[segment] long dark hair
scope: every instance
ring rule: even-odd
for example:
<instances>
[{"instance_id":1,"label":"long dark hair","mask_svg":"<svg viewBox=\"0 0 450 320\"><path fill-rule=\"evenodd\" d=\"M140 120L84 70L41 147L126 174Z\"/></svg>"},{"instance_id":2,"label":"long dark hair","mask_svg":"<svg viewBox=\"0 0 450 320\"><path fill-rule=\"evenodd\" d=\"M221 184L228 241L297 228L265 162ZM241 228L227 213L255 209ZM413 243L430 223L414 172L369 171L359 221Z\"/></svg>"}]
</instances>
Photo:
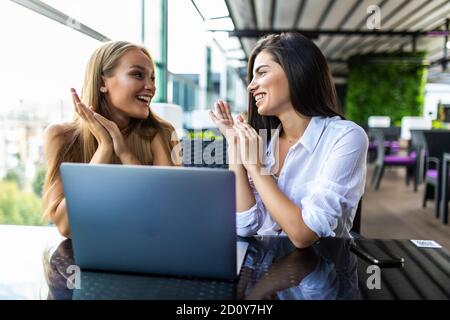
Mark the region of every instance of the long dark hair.
<instances>
[{"instance_id":1,"label":"long dark hair","mask_svg":"<svg viewBox=\"0 0 450 320\"><path fill-rule=\"evenodd\" d=\"M263 51L269 52L273 57L274 61L280 65L286 74L289 86L290 98L294 108L299 114L310 117L315 116L322 116L326 117L339 116L344 119L346 119L340 111L333 80L326 60L319 48L309 39L299 33L293 32L272 34L260 39L250 55L248 65L248 83L251 83L253 76L253 69L256 56ZM262 116L258 114L254 98L249 92L248 118L250 125L259 132L259 129L267 129L270 136L270 129L276 129L280 123L279 119L274 116Z\"/></svg>"}]
</instances>

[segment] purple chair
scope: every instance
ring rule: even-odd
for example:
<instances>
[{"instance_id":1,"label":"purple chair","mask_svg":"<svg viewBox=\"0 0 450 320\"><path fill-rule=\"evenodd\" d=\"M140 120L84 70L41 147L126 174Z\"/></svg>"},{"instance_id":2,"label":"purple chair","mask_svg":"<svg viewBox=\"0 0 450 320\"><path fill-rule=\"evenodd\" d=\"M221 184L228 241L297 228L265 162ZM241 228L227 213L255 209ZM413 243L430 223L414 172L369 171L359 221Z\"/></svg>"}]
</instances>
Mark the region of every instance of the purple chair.
<instances>
[{"instance_id":1,"label":"purple chair","mask_svg":"<svg viewBox=\"0 0 450 320\"><path fill-rule=\"evenodd\" d=\"M372 178L372 186L377 190L378 190L383 176L385 167L387 166L406 167L406 185L409 185L410 180L413 179L414 183L414 191L417 191L417 187L419 179L418 171L416 170L417 166L417 160L418 158L417 153L414 149L407 155L403 156L399 155L386 155L384 135L381 130L372 130L371 133L377 146L377 157L374 172Z\"/></svg>"},{"instance_id":2,"label":"purple chair","mask_svg":"<svg viewBox=\"0 0 450 320\"><path fill-rule=\"evenodd\" d=\"M385 155L395 155L398 153L400 149L398 141L384 141ZM377 156L378 152L377 153L378 148L378 144L374 141L370 141L369 143L368 150L368 162L371 163L375 162L377 160Z\"/></svg>"}]
</instances>

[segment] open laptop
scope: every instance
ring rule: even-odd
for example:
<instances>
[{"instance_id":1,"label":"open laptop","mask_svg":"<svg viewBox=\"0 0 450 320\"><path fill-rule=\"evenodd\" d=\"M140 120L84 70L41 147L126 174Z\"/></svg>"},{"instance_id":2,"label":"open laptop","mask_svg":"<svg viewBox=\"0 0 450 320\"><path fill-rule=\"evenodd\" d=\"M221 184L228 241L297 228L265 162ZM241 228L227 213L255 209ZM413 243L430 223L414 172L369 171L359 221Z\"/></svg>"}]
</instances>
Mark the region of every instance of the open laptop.
<instances>
[{"instance_id":1,"label":"open laptop","mask_svg":"<svg viewBox=\"0 0 450 320\"><path fill-rule=\"evenodd\" d=\"M149 273L168 275L201 277L232 280L236 278L240 271L248 244L236 241L235 194L235 178L233 173L227 170L213 169L137 166L98 164L63 163L60 169L71 231L75 262L80 268L126 272Z\"/></svg>"}]
</instances>

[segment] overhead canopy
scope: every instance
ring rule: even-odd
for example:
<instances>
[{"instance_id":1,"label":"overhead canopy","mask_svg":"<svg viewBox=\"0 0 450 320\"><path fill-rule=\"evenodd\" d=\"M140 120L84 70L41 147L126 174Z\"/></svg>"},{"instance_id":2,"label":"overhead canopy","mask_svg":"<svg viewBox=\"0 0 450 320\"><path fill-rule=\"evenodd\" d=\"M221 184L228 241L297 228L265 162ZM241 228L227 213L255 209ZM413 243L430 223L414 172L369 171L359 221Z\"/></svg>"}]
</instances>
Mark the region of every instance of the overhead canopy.
<instances>
[{"instance_id":1,"label":"overhead canopy","mask_svg":"<svg viewBox=\"0 0 450 320\"><path fill-rule=\"evenodd\" d=\"M214 3L223 2L233 23L234 29L229 34L238 38L246 56L250 53L258 38L264 34L292 30L301 32L312 39L319 47L326 57L335 76L346 75L348 71L346 62L351 55L379 52L412 51L428 51L428 57L429 63L436 66L435 70L442 71L441 64L443 59L447 59L444 52L447 31L446 20L450 15L450 1L445 0L289 0L221 0ZM201 13L203 0L193 0ZM209 19L226 17L208 17Z\"/></svg>"}]
</instances>

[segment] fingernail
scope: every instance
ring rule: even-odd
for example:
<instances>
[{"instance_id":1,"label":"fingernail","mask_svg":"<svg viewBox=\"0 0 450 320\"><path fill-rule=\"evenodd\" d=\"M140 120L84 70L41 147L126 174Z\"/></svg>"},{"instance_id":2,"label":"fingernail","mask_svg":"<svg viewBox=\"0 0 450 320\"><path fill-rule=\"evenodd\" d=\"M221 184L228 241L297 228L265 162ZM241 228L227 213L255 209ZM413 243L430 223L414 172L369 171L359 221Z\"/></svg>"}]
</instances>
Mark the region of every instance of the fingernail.
<instances>
[{"instance_id":1,"label":"fingernail","mask_svg":"<svg viewBox=\"0 0 450 320\"><path fill-rule=\"evenodd\" d=\"M70 88L70 90L72 94L76 93L76 90L74 88Z\"/></svg>"}]
</instances>

